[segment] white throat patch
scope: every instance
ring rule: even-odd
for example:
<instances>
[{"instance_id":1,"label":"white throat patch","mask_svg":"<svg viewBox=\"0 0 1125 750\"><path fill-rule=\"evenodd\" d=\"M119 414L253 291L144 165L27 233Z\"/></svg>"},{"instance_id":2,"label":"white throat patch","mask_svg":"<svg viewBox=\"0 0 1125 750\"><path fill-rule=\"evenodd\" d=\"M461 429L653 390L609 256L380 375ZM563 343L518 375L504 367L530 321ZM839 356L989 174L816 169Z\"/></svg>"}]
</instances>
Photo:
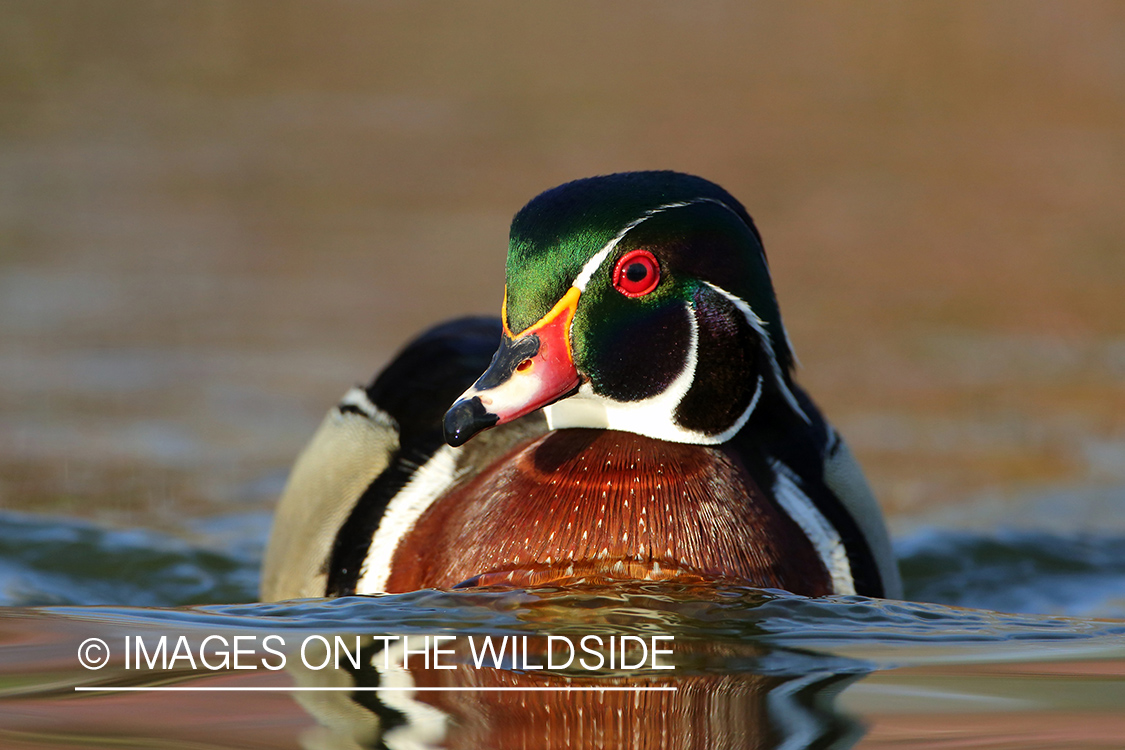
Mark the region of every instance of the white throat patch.
<instances>
[{"instance_id":1,"label":"white throat patch","mask_svg":"<svg viewBox=\"0 0 1125 750\"><path fill-rule=\"evenodd\" d=\"M743 427L757 404L763 388L763 379L759 374L755 392L748 406L735 422L724 432L712 435L684 428L675 421L675 412L694 382L698 368L698 324L691 306L685 303L685 310L689 319L690 340L683 369L667 388L650 398L629 402L621 402L596 394L588 382L582 384L577 394L544 408L549 429L576 428L592 428L625 431L672 442L698 444L719 444L728 440Z\"/></svg>"},{"instance_id":2,"label":"white throat patch","mask_svg":"<svg viewBox=\"0 0 1125 750\"><path fill-rule=\"evenodd\" d=\"M673 416L676 408L690 388L695 377L698 347L698 327L690 307L685 305L689 321L690 339L685 363L681 372L665 390L651 398L630 402L620 402L595 394L589 382L583 383L575 395L546 407L544 411L550 429L582 427L625 431L674 442L692 443L713 442L701 434L686 430L675 423Z\"/></svg>"}]
</instances>

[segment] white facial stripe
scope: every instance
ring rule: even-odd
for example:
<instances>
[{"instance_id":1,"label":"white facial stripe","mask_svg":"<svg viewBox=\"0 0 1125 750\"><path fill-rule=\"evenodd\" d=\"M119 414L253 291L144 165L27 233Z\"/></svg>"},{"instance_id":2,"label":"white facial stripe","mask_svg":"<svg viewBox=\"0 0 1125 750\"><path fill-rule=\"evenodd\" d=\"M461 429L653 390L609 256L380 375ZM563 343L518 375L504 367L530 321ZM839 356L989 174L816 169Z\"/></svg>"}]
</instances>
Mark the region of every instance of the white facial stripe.
<instances>
[{"instance_id":1,"label":"white facial stripe","mask_svg":"<svg viewBox=\"0 0 1125 750\"><path fill-rule=\"evenodd\" d=\"M734 436L745 425L757 404L762 392L764 383L763 376L759 374L757 380L756 389L751 401L743 413L728 430L713 437L715 443L722 443Z\"/></svg>"},{"instance_id":2,"label":"white facial stripe","mask_svg":"<svg viewBox=\"0 0 1125 750\"><path fill-rule=\"evenodd\" d=\"M855 586L846 549L837 531L817 508L810 498L800 488L798 478L786 465L772 458L770 462L776 474L773 490L775 498L784 511L800 527L812 544L831 578L833 590L836 594L855 595Z\"/></svg>"},{"instance_id":3,"label":"white facial stripe","mask_svg":"<svg viewBox=\"0 0 1125 750\"><path fill-rule=\"evenodd\" d=\"M361 570L356 589L357 594L384 593L389 577L391 561L402 539L441 494L445 492L456 480L458 473L456 449L443 445L428 461L417 470L403 489L391 500L374 534Z\"/></svg>"},{"instance_id":4,"label":"white facial stripe","mask_svg":"<svg viewBox=\"0 0 1125 750\"><path fill-rule=\"evenodd\" d=\"M809 418L800 407L784 378L773 348L771 339L765 328L765 324L742 299L732 294L710 282L704 282L711 288L724 296L742 312L748 323L758 334L762 341L766 351L776 383L783 396L792 409L807 423L811 423Z\"/></svg>"},{"instance_id":5,"label":"white facial stripe","mask_svg":"<svg viewBox=\"0 0 1125 750\"><path fill-rule=\"evenodd\" d=\"M650 212L646 214L628 224L592 257L586 263L574 281L573 286L584 292L587 285L594 274L617 245L628 232L649 218Z\"/></svg>"},{"instance_id":6,"label":"white facial stripe","mask_svg":"<svg viewBox=\"0 0 1125 750\"><path fill-rule=\"evenodd\" d=\"M639 217L626 225L600 250L588 261L572 284L583 292L593 275L600 267L628 232L653 216L668 210L707 202L716 204L732 210L720 201L710 198L698 198L688 201L683 201L664 204L648 210Z\"/></svg>"}]
</instances>

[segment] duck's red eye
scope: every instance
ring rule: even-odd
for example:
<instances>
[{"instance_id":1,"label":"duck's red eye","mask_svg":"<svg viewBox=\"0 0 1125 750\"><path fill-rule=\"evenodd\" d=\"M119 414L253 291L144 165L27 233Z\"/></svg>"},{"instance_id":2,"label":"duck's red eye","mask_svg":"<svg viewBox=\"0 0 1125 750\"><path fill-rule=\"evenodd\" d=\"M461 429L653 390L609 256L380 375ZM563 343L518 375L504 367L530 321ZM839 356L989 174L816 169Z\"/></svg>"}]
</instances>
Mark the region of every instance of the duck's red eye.
<instances>
[{"instance_id":1,"label":"duck's red eye","mask_svg":"<svg viewBox=\"0 0 1125 750\"><path fill-rule=\"evenodd\" d=\"M639 249L631 251L618 260L613 273L613 282L616 289L627 297L638 297L646 295L655 289L660 280L660 270L655 257L648 251Z\"/></svg>"}]
</instances>

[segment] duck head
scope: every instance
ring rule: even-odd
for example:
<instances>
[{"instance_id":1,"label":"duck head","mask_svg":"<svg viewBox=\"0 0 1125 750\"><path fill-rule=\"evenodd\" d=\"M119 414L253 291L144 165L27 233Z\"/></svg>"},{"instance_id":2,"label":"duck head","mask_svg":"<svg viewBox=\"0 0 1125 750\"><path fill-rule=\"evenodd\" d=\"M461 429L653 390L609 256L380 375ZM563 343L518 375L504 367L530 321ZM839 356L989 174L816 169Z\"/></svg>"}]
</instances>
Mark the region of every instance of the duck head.
<instances>
[{"instance_id":1,"label":"duck head","mask_svg":"<svg viewBox=\"0 0 1125 750\"><path fill-rule=\"evenodd\" d=\"M550 428L581 427L620 430L677 443L721 444L740 431L762 398L782 398L794 413L807 420L792 392L790 377L793 356L781 319L760 237L744 207L719 186L700 178L668 171L615 174L570 182L537 196L516 215L512 223L502 313L503 337L489 367L444 415L446 442L457 447L479 432L544 407Z\"/></svg>"}]
</instances>

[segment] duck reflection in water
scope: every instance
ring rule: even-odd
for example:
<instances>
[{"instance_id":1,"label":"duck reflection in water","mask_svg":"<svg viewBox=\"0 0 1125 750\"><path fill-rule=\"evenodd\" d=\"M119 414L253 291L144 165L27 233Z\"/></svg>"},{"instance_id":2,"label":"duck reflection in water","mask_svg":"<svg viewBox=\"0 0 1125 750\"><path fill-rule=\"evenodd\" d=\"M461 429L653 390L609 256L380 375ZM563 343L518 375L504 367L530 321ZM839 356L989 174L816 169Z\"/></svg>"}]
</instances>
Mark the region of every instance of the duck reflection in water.
<instances>
[{"instance_id":1,"label":"duck reflection in water","mask_svg":"<svg viewBox=\"0 0 1125 750\"><path fill-rule=\"evenodd\" d=\"M612 585L640 581L777 588L803 595L901 596L901 585L880 511L845 443L793 379L794 354L784 329L759 232L741 204L712 182L673 172L637 172L579 180L545 192L518 212L512 223L501 318L465 318L436 327L406 347L368 386L351 389L327 417L296 463L278 509L263 569L262 596L267 600L460 588ZM708 733L697 728L719 713L736 723L756 715L789 681L777 678L678 676L653 678L681 689L677 694L566 694L566 701L534 702L522 693L495 693L488 699L444 695L422 704L456 719L461 731L488 716L510 716L500 724L536 733L538 747L557 731L578 732L581 720L603 705L598 737L675 715L688 725L686 748ZM393 730L385 696L370 706L385 734ZM493 671L494 680L549 679Z\"/></svg>"},{"instance_id":2,"label":"duck reflection in water","mask_svg":"<svg viewBox=\"0 0 1125 750\"><path fill-rule=\"evenodd\" d=\"M297 693L298 700L320 725L301 737L308 748L707 748L763 748L850 747L863 733L857 722L834 711L833 698L863 672L860 665L811 661L751 639L692 640L691 614L715 605L730 613L731 589L718 596L713 589L666 584L623 585L601 591L587 587L527 594L519 615L527 633L562 632L574 644L593 633L604 643L630 633L638 643L656 630L674 639L672 671L650 669L652 660L637 668L588 670L576 664L566 670L513 670L510 649L499 669L488 659L480 669L470 639L462 635L446 645L440 663L453 669L426 667L422 634L410 636L408 669L403 667L403 639L365 638L358 669L345 661L343 670L317 670L289 667L298 686L354 686L361 689L351 693ZM506 638L529 645L528 664L547 664L546 637L513 633L490 636L497 646ZM754 605L767 599L747 590L736 593L750 616L739 625L752 636ZM626 666L633 667L646 656L633 648ZM556 664L568 658L565 645L552 653ZM331 656L326 653L309 655L314 665ZM521 650L514 666L523 666L525 659ZM625 612L644 613L632 619Z\"/></svg>"}]
</instances>

